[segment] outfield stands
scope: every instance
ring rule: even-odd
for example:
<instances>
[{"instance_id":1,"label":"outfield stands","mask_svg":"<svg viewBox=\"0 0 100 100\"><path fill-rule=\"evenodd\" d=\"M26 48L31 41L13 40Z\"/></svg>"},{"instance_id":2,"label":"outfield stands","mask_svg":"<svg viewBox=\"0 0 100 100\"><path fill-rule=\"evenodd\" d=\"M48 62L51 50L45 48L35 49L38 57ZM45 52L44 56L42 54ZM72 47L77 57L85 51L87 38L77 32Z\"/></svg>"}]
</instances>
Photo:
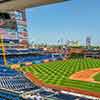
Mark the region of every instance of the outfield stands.
<instances>
[{"instance_id":1,"label":"outfield stands","mask_svg":"<svg viewBox=\"0 0 100 100\"><path fill-rule=\"evenodd\" d=\"M7 55L20 54L35 53L40 53L45 51L41 49L35 49L37 48L31 49L15 49L11 48L13 49L9 48L11 49L6 49L5 52ZM2 50L0 48L0 55L2 55Z\"/></svg>"},{"instance_id":2,"label":"outfield stands","mask_svg":"<svg viewBox=\"0 0 100 100\"><path fill-rule=\"evenodd\" d=\"M4 52L6 52L7 64L14 64L27 62L40 63L46 60L51 61L58 60L62 60L63 58L64 57L60 54L56 54L48 53L45 54L44 52L46 52L40 49L19 49L21 50L15 49L8 49ZM1 54L0 57L0 64L4 64L2 54L3 53L0 53ZM0 52L3 52L1 50L0 50Z\"/></svg>"},{"instance_id":3,"label":"outfield stands","mask_svg":"<svg viewBox=\"0 0 100 100\"><path fill-rule=\"evenodd\" d=\"M7 57L7 62L8 64L16 64L16 63L31 62L33 61L34 63L38 61L41 61L45 59L49 59L50 57L48 55L41 55L41 56L40 55L34 56L34 55L28 55L26 56L24 55L24 56L14 56L14 57ZM2 59L1 59L2 60ZM2 61L1 62L2 62Z\"/></svg>"}]
</instances>

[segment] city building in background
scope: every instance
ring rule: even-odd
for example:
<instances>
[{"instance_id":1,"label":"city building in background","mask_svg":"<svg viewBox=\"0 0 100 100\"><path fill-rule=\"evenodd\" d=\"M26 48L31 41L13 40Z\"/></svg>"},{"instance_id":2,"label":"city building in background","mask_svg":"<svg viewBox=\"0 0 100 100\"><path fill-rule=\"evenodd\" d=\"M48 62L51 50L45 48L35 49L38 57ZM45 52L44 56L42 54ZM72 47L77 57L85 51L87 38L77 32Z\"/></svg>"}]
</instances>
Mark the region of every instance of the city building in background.
<instances>
[{"instance_id":1,"label":"city building in background","mask_svg":"<svg viewBox=\"0 0 100 100\"><path fill-rule=\"evenodd\" d=\"M15 12L0 13L0 35L1 39L0 40L3 39L3 41L6 47L27 47L28 45L28 39L27 28L26 24L25 11L13 11ZM1 47L1 43L0 45Z\"/></svg>"},{"instance_id":2,"label":"city building in background","mask_svg":"<svg viewBox=\"0 0 100 100\"><path fill-rule=\"evenodd\" d=\"M74 41L68 40L66 43L67 46L70 47L68 46L75 47L79 47L80 45L80 41L76 41L78 40Z\"/></svg>"},{"instance_id":3,"label":"city building in background","mask_svg":"<svg viewBox=\"0 0 100 100\"><path fill-rule=\"evenodd\" d=\"M89 48L91 47L91 37L86 37L86 47Z\"/></svg>"}]
</instances>

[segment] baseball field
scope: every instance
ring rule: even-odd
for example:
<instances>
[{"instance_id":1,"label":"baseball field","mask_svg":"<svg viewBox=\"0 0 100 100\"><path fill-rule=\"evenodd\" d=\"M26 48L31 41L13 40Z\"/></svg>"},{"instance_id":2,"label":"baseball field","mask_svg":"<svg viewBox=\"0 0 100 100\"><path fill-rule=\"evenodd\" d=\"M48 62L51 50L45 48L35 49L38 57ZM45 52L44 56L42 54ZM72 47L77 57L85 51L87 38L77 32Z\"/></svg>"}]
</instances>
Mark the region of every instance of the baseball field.
<instances>
[{"instance_id":1,"label":"baseball field","mask_svg":"<svg viewBox=\"0 0 100 100\"><path fill-rule=\"evenodd\" d=\"M100 93L100 60L98 59L86 58L88 59L69 59L65 61L59 61L51 62L43 64L34 64L31 66L25 67L27 66L22 67L23 71L25 72L29 72L35 76L39 79L43 81L44 83L49 84L60 86L70 87L71 88L75 88L83 90L90 91L98 93Z\"/></svg>"}]
</instances>

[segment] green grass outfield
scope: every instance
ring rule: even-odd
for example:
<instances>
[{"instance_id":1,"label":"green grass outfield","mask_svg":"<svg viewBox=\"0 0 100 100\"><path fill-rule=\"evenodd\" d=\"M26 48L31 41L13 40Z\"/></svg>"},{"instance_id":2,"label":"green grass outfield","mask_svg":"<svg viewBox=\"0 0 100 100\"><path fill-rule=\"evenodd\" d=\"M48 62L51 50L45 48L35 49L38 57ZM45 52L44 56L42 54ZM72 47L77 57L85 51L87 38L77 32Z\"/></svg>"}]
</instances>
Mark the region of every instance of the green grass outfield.
<instances>
[{"instance_id":1,"label":"green grass outfield","mask_svg":"<svg viewBox=\"0 0 100 100\"><path fill-rule=\"evenodd\" d=\"M85 82L77 80L71 80L70 81L69 76L78 71L94 68L100 68L100 60L98 59L69 59L71 60L61 61L51 62L44 64L39 64L31 66L25 67L23 67L23 70L27 72L31 72L35 75L39 77L38 78L43 80L45 83L58 85L63 86L77 88L84 90L92 91L96 92L100 92L100 85L99 83L95 83Z\"/></svg>"},{"instance_id":2,"label":"green grass outfield","mask_svg":"<svg viewBox=\"0 0 100 100\"><path fill-rule=\"evenodd\" d=\"M93 80L100 82L100 73L98 73L93 77L95 79Z\"/></svg>"}]
</instances>

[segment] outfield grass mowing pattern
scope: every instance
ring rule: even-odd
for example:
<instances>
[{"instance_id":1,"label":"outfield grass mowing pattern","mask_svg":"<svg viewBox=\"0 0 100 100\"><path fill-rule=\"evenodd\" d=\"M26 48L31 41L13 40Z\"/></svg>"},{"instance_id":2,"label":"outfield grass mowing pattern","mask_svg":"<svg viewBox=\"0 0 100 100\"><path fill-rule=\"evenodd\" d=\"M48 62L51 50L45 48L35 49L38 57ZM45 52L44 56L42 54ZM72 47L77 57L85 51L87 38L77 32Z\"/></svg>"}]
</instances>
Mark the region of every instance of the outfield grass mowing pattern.
<instances>
[{"instance_id":1,"label":"outfield grass mowing pattern","mask_svg":"<svg viewBox=\"0 0 100 100\"><path fill-rule=\"evenodd\" d=\"M95 68L99 68L100 66L100 60L98 59L69 59L71 60L61 61L52 62L45 64L39 64L28 67L24 67L23 70L27 72L31 72L35 75L40 79L44 81L44 82L49 84L53 84L57 85L70 87L77 88L90 91L100 92L100 84L88 82L85 82L77 80L71 80L70 81L69 76L76 72L88 69Z\"/></svg>"},{"instance_id":2,"label":"outfield grass mowing pattern","mask_svg":"<svg viewBox=\"0 0 100 100\"><path fill-rule=\"evenodd\" d=\"M93 80L100 82L100 73L98 73L93 77L95 79Z\"/></svg>"}]
</instances>

